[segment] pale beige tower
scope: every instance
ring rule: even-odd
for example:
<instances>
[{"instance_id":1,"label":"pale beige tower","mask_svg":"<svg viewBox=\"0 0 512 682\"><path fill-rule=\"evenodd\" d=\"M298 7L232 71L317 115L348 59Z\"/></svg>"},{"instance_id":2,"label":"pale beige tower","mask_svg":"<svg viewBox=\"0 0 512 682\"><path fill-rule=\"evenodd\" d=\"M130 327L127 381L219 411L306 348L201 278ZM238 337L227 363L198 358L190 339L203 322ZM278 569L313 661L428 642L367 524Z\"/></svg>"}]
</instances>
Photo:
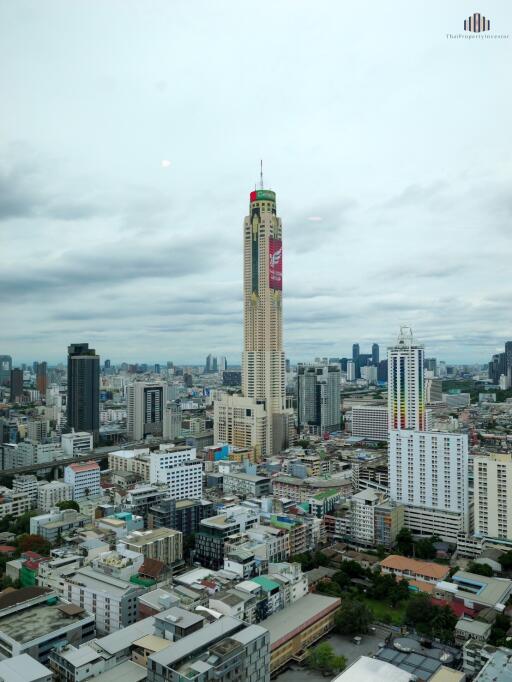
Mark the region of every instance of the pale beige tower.
<instances>
[{"instance_id":1,"label":"pale beige tower","mask_svg":"<svg viewBox=\"0 0 512 682\"><path fill-rule=\"evenodd\" d=\"M243 233L244 247L244 347L242 359L242 388L248 416L247 398L259 406L254 412L260 414L262 405L265 412L265 435L261 438L261 428L246 431L259 434L258 443L251 443L259 446L262 454L269 456L287 446L293 434L293 410L286 408L285 377L285 358L283 350L282 317L282 295L283 259L282 224L276 213L276 197L275 192L261 188L250 193L249 215L244 219ZM225 430L220 423L215 435L220 437ZM215 414L223 421L220 408Z\"/></svg>"}]
</instances>

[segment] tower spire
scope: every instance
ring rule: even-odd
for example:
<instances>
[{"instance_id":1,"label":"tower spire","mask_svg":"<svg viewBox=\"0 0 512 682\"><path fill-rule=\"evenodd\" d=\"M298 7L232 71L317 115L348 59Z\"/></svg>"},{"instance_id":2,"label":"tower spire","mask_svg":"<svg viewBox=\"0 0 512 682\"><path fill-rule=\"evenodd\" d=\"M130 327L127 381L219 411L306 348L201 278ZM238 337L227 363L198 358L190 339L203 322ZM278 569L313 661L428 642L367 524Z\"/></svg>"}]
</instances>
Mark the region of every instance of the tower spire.
<instances>
[{"instance_id":1,"label":"tower spire","mask_svg":"<svg viewBox=\"0 0 512 682\"><path fill-rule=\"evenodd\" d=\"M264 190L263 175L263 162L264 161L260 160L260 189Z\"/></svg>"}]
</instances>

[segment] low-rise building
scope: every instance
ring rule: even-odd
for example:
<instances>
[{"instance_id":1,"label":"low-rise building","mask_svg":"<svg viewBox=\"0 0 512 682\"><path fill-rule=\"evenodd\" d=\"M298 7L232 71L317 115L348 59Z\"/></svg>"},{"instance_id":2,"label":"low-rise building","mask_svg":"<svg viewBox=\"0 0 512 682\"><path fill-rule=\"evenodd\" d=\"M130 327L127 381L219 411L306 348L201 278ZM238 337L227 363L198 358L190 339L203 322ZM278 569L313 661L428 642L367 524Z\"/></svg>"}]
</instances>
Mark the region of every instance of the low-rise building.
<instances>
[{"instance_id":1,"label":"low-rise building","mask_svg":"<svg viewBox=\"0 0 512 682\"><path fill-rule=\"evenodd\" d=\"M223 479L223 492L229 494L235 494L244 497L260 497L269 495L271 491L271 485L270 478L265 476L261 476L238 472L225 473Z\"/></svg>"},{"instance_id":2,"label":"low-rise building","mask_svg":"<svg viewBox=\"0 0 512 682\"><path fill-rule=\"evenodd\" d=\"M223 616L216 621L185 637L166 648L148 657L148 682L162 682L192 679L202 682L213 679L222 682L238 679L242 679L254 682L269 682L269 636L267 630L257 625L248 625L235 618Z\"/></svg>"},{"instance_id":3,"label":"low-rise building","mask_svg":"<svg viewBox=\"0 0 512 682\"><path fill-rule=\"evenodd\" d=\"M51 481L39 486L37 492L37 508L45 512L56 507L59 502L71 500L73 495L73 487L69 484L65 483L62 481Z\"/></svg>"},{"instance_id":4,"label":"low-rise building","mask_svg":"<svg viewBox=\"0 0 512 682\"><path fill-rule=\"evenodd\" d=\"M129 550L143 554L148 559L156 559L168 566L174 566L183 560L183 534L179 531L167 528L152 529L154 530L136 531L128 535L123 539L123 543Z\"/></svg>"},{"instance_id":5,"label":"low-rise building","mask_svg":"<svg viewBox=\"0 0 512 682\"><path fill-rule=\"evenodd\" d=\"M31 533L40 535L51 543L55 543L62 535L76 529L84 527L89 521L89 517L73 509L69 509L61 510L53 509L48 513L30 518L30 529Z\"/></svg>"},{"instance_id":6,"label":"low-rise building","mask_svg":"<svg viewBox=\"0 0 512 682\"><path fill-rule=\"evenodd\" d=\"M86 454L92 451L93 447L93 435L87 432L76 432L74 431L70 433L62 434L61 441L62 449L66 456L69 457L76 455Z\"/></svg>"},{"instance_id":7,"label":"low-rise building","mask_svg":"<svg viewBox=\"0 0 512 682\"><path fill-rule=\"evenodd\" d=\"M204 519L211 517L214 513L213 503L209 500L189 499L175 500L177 499L166 498L151 506L148 513L148 528L170 528L178 530L185 535L189 535L197 532L200 522Z\"/></svg>"},{"instance_id":8,"label":"low-rise building","mask_svg":"<svg viewBox=\"0 0 512 682\"><path fill-rule=\"evenodd\" d=\"M59 642L65 640L71 643L79 644L95 636L94 618L81 607L59 598L56 593L40 587L28 587L0 594L0 660L26 653L39 662L45 664L52 648Z\"/></svg>"},{"instance_id":9,"label":"low-rise building","mask_svg":"<svg viewBox=\"0 0 512 682\"><path fill-rule=\"evenodd\" d=\"M328 633L334 626L334 617L340 605L340 599L316 594L308 594L286 608L276 613L263 621L262 625L270 634L271 657L270 664L270 673L274 674L292 661L300 662L304 660L309 647Z\"/></svg>"},{"instance_id":10,"label":"low-rise building","mask_svg":"<svg viewBox=\"0 0 512 682\"><path fill-rule=\"evenodd\" d=\"M411 587L419 591L431 593L438 582L444 580L449 576L450 570L449 566L426 561L422 561L398 555L390 555L380 562L380 566L383 574L392 574L398 579L405 579L409 581Z\"/></svg>"},{"instance_id":11,"label":"low-rise building","mask_svg":"<svg viewBox=\"0 0 512 682\"><path fill-rule=\"evenodd\" d=\"M512 580L482 576L478 574L463 571L459 571L451 577L451 582L441 581L437 583L433 592L433 596L457 607L463 614L469 610L472 615L489 608L498 612L503 612L506 604L512 593Z\"/></svg>"},{"instance_id":12,"label":"low-rise building","mask_svg":"<svg viewBox=\"0 0 512 682\"><path fill-rule=\"evenodd\" d=\"M457 644L461 645L469 639L474 639L481 642L486 642L489 638L492 627L491 623L466 618L462 618L456 623L455 630L455 640Z\"/></svg>"},{"instance_id":13,"label":"low-rise building","mask_svg":"<svg viewBox=\"0 0 512 682\"><path fill-rule=\"evenodd\" d=\"M63 593L65 598L74 604L81 605L86 609L94 613L98 633L105 634L121 629L135 622L138 615L137 597L147 590L134 583L107 575L90 567L83 567L66 578L63 587Z\"/></svg>"},{"instance_id":14,"label":"low-rise building","mask_svg":"<svg viewBox=\"0 0 512 682\"><path fill-rule=\"evenodd\" d=\"M101 490L100 485L100 467L95 461L80 463L74 463L64 468L64 482L70 484L73 489L73 500L80 500L85 497L92 497L100 495Z\"/></svg>"},{"instance_id":15,"label":"low-rise building","mask_svg":"<svg viewBox=\"0 0 512 682\"><path fill-rule=\"evenodd\" d=\"M52 671L48 668L40 663L29 655L24 653L2 661L0 661L0 679L3 682L52 682L53 678Z\"/></svg>"}]
</instances>

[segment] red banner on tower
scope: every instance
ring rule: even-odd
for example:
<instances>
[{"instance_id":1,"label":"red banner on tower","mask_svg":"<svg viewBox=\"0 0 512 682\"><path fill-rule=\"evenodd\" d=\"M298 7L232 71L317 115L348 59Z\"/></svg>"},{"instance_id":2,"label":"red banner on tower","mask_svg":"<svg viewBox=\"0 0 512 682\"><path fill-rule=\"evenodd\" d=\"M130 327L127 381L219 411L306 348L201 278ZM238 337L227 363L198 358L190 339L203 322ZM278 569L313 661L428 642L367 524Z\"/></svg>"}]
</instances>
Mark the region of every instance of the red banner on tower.
<instances>
[{"instance_id":1,"label":"red banner on tower","mask_svg":"<svg viewBox=\"0 0 512 682\"><path fill-rule=\"evenodd\" d=\"M282 249L282 241L271 237L269 240L269 287L272 289L282 291L282 258L283 254Z\"/></svg>"}]
</instances>

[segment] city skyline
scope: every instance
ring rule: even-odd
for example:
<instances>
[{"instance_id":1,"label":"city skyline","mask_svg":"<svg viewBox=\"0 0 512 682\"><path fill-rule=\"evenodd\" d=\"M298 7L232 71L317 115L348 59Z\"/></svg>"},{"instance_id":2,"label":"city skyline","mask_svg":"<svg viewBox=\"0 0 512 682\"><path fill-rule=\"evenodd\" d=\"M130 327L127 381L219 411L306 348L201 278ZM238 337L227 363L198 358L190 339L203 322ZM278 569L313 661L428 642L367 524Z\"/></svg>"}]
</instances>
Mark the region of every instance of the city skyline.
<instances>
[{"instance_id":1,"label":"city skyline","mask_svg":"<svg viewBox=\"0 0 512 682\"><path fill-rule=\"evenodd\" d=\"M247 194L258 175L259 160L263 157L266 185L280 193L280 213L286 222L284 295L287 301L283 317L286 355L295 362L320 355L347 356L355 339L368 349L376 337L387 348L400 324L410 325L432 355L451 363L485 363L510 335L508 267L511 174L503 144L508 132L509 93L493 84L506 80L508 40L467 45L446 39L446 31L458 32L467 13L465 3L433 3L424 8L397 1L391 7L316 7L313 26L309 3L261 4L272 17L272 31L262 33L259 50L247 50L245 8L223 4L217 9L154 2L154 12L141 12L136 3L107 3L91 14L83 1L63 9L61 2L4 4L0 10L5 37L0 50L3 65L0 84L10 95L3 110L0 179L3 265L0 286L5 321L0 337L0 352L13 355L16 364L38 357L63 361L68 343L87 341L106 359L169 358L181 364L200 363L208 348L218 348L237 365L242 344L242 265L239 217L247 212ZM508 27L512 18L510 6L494 7L492 25ZM261 96L280 107L256 108L252 100ZM467 145L477 129L483 133L485 145ZM152 34L151 46L138 38L145 32ZM31 20L18 22L20 6ZM389 34L384 56L380 41ZM475 99L473 83L479 82L479 97Z\"/></svg>"}]
</instances>

